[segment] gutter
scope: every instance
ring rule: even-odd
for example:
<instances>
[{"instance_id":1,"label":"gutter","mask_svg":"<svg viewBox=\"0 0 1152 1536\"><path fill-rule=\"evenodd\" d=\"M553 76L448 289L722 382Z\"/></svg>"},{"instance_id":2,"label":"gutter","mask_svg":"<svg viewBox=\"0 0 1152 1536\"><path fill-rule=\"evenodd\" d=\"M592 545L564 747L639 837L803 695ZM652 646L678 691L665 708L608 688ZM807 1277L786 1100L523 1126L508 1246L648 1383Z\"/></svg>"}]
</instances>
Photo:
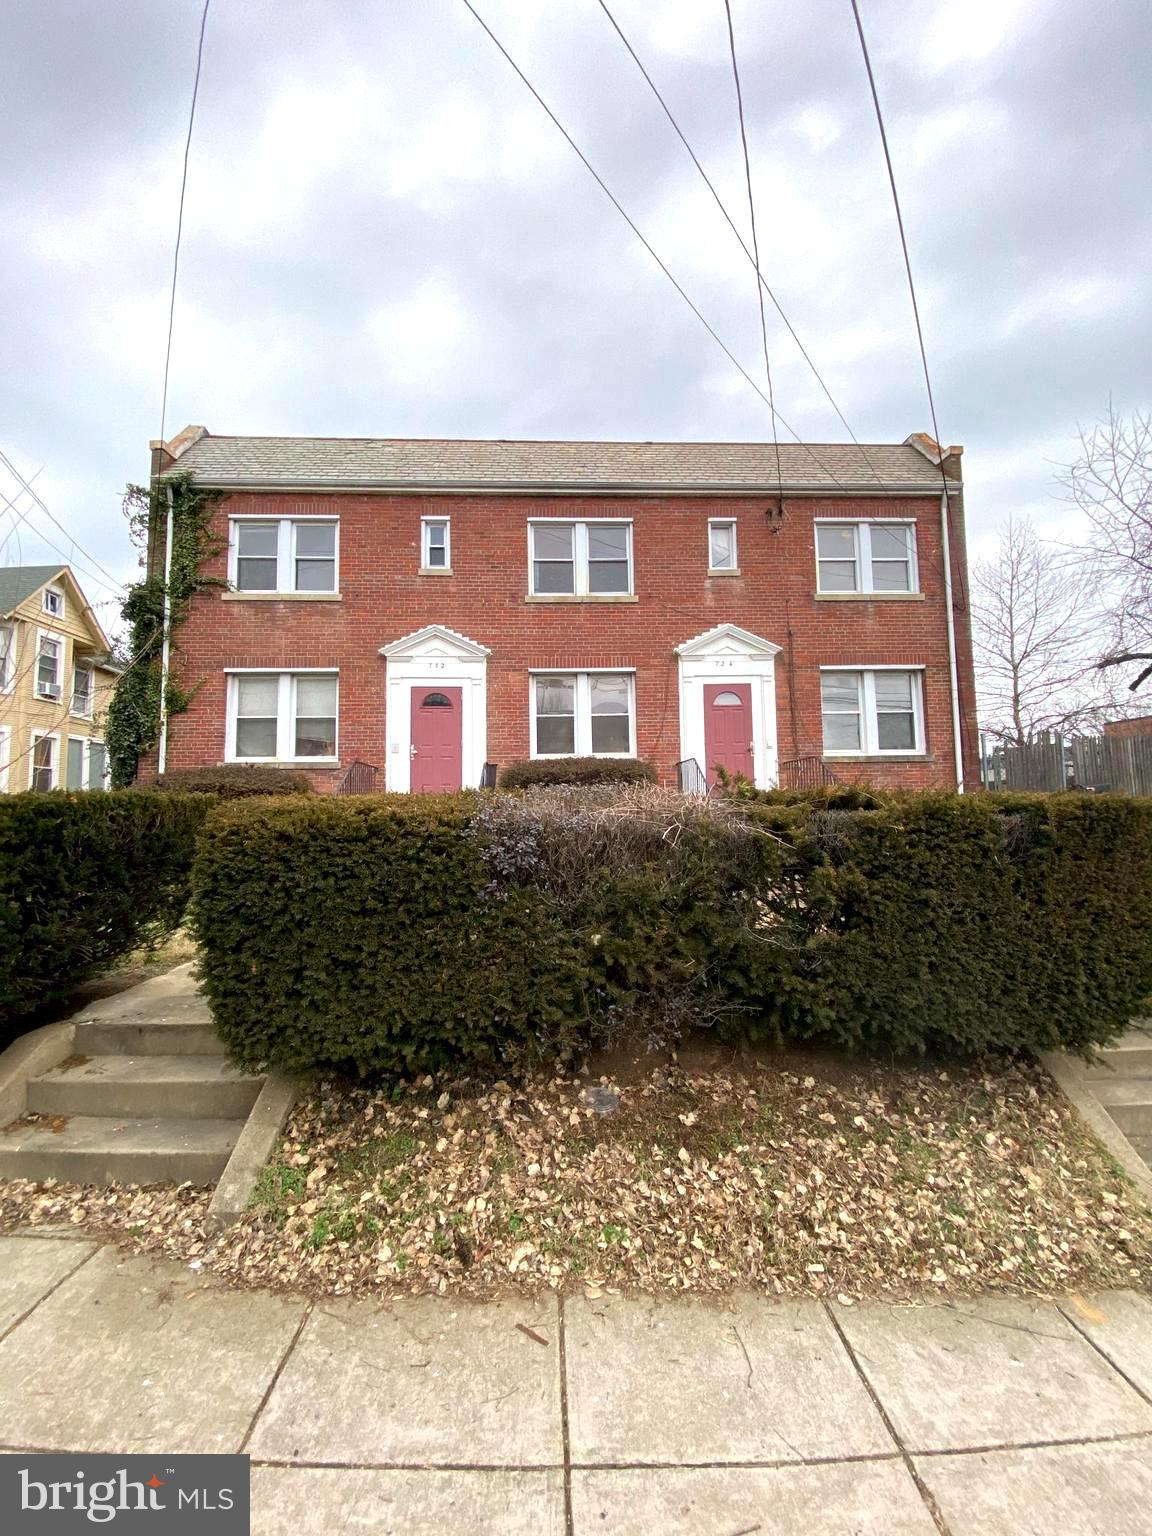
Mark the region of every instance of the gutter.
<instances>
[{"instance_id":1,"label":"gutter","mask_svg":"<svg viewBox=\"0 0 1152 1536\"><path fill-rule=\"evenodd\" d=\"M956 643L951 564L948 491L941 491L941 504L942 554L943 552L951 702L956 788L958 795L965 792L957 652Z\"/></svg>"},{"instance_id":2,"label":"gutter","mask_svg":"<svg viewBox=\"0 0 1152 1536\"><path fill-rule=\"evenodd\" d=\"M271 481L258 477L219 477L192 472L196 484L215 489L271 493L327 492L336 491L369 494L394 493L426 495L518 495L535 496L565 494L595 496L654 495L688 497L776 497L780 492L775 483L755 486L707 483L686 487L682 483L582 482L447 483L410 480L370 481L337 478L282 481ZM834 496L839 494L882 496L891 495L929 497L934 494L936 481L931 485L904 483L895 484L806 482L783 486L783 494ZM958 482L948 482L949 490L960 490Z\"/></svg>"}]
</instances>

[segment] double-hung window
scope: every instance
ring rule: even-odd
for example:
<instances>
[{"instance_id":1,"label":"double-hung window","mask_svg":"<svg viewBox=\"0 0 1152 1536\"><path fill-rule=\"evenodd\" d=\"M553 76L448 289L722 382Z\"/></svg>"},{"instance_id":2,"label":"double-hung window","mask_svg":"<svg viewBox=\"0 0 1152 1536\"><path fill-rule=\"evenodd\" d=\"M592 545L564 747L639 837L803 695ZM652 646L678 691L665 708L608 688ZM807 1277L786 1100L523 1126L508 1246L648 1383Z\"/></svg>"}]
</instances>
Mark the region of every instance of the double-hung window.
<instances>
[{"instance_id":1,"label":"double-hung window","mask_svg":"<svg viewBox=\"0 0 1152 1536\"><path fill-rule=\"evenodd\" d=\"M576 597L629 596L632 592L631 524L625 521L602 521L568 522L557 520L540 520L529 523L530 551L530 593L535 596L572 596Z\"/></svg>"},{"instance_id":2,"label":"double-hung window","mask_svg":"<svg viewBox=\"0 0 1152 1536\"><path fill-rule=\"evenodd\" d=\"M531 700L532 750L533 757L576 756L633 756L635 751L633 676L629 673L593 672L542 674L533 675Z\"/></svg>"},{"instance_id":3,"label":"double-hung window","mask_svg":"<svg viewBox=\"0 0 1152 1536\"><path fill-rule=\"evenodd\" d=\"M335 671L305 672L242 672L230 674L229 687L226 758L239 761L333 759L337 756L338 675Z\"/></svg>"},{"instance_id":4,"label":"double-hung window","mask_svg":"<svg viewBox=\"0 0 1152 1536\"><path fill-rule=\"evenodd\" d=\"M39 637L37 661L35 672L35 692L37 697L52 700L59 700L62 692L61 678L63 663L64 641L57 637L42 633Z\"/></svg>"},{"instance_id":5,"label":"double-hung window","mask_svg":"<svg viewBox=\"0 0 1152 1536\"><path fill-rule=\"evenodd\" d=\"M230 578L233 588L238 592L287 594L304 593L334 593L338 590L337 567L338 525L335 519L314 518L265 520L244 517L231 520Z\"/></svg>"},{"instance_id":6,"label":"double-hung window","mask_svg":"<svg viewBox=\"0 0 1152 1536\"><path fill-rule=\"evenodd\" d=\"M825 756L909 754L925 751L921 670L890 668L862 670L833 668L821 672L821 693L824 752Z\"/></svg>"},{"instance_id":7,"label":"double-hung window","mask_svg":"<svg viewBox=\"0 0 1152 1536\"><path fill-rule=\"evenodd\" d=\"M56 787L58 781L57 740L54 735L33 733L30 763L30 788L34 790L47 791Z\"/></svg>"},{"instance_id":8,"label":"double-hung window","mask_svg":"<svg viewBox=\"0 0 1152 1536\"><path fill-rule=\"evenodd\" d=\"M708 568L710 573L725 572L735 572L738 567L736 533L736 524L734 520L726 519L711 519L709 523L709 555Z\"/></svg>"},{"instance_id":9,"label":"double-hung window","mask_svg":"<svg viewBox=\"0 0 1152 1536\"><path fill-rule=\"evenodd\" d=\"M15 630L13 625L0 625L0 691L6 691L11 688L15 677Z\"/></svg>"},{"instance_id":10,"label":"double-hung window","mask_svg":"<svg viewBox=\"0 0 1152 1536\"><path fill-rule=\"evenodd\" d=\"M93 672L90 666L78 664L73 667L73 677L71 711L72 715L87 719L91 718L93 702Z\"/></svg>"},{"instance_id":11,"label":"double-hung window","mask_svg":"<svg viewBox=\"0 0 1152 1536\"><path fill-rule=\"evenodd\" d=\"M421 519L421 570L426 571L448 571L451 566L450 539L450 522L448 518L426 517Z\"/></svg>"},{"instance_id":12,"label":"double-hung window","mask_svg":"<svg viewBox=\"0 0 1152 1536\"><path fill-rule=\"evenodd\" d=\"M816 523L816 541L819 593L870 593L874 594L913 593L918 590L914 523L893 521L878 522L821 521Z\"/></svg>"}]
</instances>

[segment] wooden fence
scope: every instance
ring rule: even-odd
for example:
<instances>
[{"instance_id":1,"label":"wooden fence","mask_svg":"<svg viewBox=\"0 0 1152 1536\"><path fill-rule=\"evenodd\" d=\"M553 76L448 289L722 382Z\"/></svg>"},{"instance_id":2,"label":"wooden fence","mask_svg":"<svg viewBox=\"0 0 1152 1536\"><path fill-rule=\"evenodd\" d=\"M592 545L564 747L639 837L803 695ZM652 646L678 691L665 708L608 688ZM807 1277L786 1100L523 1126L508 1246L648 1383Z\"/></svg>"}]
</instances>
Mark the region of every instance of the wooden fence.
<instances>
[{"instance_id":1,"label":"wooden fence","mask_svg":"<svg viewBox=\"0 0 1152 1536\"><path fill-rule=\"evenodd\" d=\"M1099 793L1110 792L1152 796L1152 736L1076 736L1044 735L1022 745L998 746L988 749L982 739L982 777L985 788L1048 791L1076 789Z\"/></svg>"}]
</instances>

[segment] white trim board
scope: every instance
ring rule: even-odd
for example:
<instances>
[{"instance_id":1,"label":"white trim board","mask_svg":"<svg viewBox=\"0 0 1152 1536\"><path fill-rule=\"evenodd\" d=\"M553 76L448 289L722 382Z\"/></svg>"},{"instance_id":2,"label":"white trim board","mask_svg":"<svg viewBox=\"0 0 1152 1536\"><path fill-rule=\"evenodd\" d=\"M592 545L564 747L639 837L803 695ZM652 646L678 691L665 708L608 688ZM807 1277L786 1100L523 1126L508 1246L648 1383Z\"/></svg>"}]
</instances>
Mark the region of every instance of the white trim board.
<instances>
[{"instance_id":1,"label":"white trim board","mask_svg":"<svg viewBox=\"0 0 1152 1536\"><path fill-rule=\"evenodd\" d=\"M429 625L379 649L386 662L386 745L385 780L388 791L407 793L411 791L411 696L414 688L457 686L461 688L461 775L463 787L478 787L487 753L487 672L488 648L444 626Z\"/></svg>"}]
</instances>

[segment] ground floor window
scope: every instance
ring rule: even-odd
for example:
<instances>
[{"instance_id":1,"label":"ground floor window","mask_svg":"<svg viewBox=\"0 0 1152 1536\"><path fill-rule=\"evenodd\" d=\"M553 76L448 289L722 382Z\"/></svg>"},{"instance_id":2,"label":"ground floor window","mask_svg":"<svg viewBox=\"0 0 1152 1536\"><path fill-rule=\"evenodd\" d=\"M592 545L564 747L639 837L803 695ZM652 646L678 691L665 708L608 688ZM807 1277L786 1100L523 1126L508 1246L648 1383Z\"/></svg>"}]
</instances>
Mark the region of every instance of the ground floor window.
<instances>
[{"instance_id":1,"label":"ground floor window","mask_svg":"<svg viewBox=\"0 0 1152 1536\"><path fill-rule=\"evenodd\" d=\"M104 742L69 736L66 747L65 770L65 786L71 790L102 790L107 788L107 756Z\"/></svg>"},{"instance_id":2,"label":"ground floor window","mask_svg":"<svg viewBox=\"0 0 1152 1536\"><path fill-rule=\"evenodd\" d=\"M227 760L245 761L334 759L337 755L338 675L335 671L269 672L234 672L229 677L226 755Z\"/></svg>"},{"instance_id":3,"label":"ground floor window","mask_svg":"<svg viewBox=\"0 0 1152 1536\"><path fill-rule=\"evenodd\" d=\"M924 752L924 736L921 673L919 669L882 668L861 670L840 667L821 670L821 693L824 752L826 756L908 754Z\"/></svg>"},{"instance_id":4,"label":"ground floor window","mask_svg":"<svg viewBox=\"0 0 1152 1536\"><path fill-rule=\"evenodd\" d=\"M635 752L634 694L633 675L621 672L535 673L532 680L531 701L532 756L536 757L575 756L632 756Z\"/></svg>"},{"instance_id":5,"label":"ground floor window","mask_svg":"<svg viewBox=\"0 0 1152 1536\"><path fill-rule=\"evenodd\" d=\"M32 738L32 748L30 760L30 788L34 790L45 791L55 788L58 782L57 740L54 736L46 734L34 734Z\"/></svg>"}]
</instances>

